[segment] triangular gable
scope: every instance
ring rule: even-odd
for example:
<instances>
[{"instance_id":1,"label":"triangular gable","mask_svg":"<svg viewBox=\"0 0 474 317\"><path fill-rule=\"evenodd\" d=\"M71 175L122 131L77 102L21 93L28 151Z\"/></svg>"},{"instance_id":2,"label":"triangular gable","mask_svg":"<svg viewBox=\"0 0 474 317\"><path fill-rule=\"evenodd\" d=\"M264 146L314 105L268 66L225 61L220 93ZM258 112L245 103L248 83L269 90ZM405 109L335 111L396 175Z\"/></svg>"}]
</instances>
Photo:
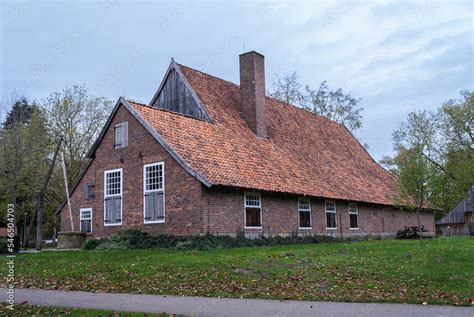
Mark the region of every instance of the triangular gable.
<instances>
[{"instance_id":1,"label":"triangular gable","mask_svg":"<svg viewBox=\"0 0 474 317\"><path fill-rule=\"evenodd\" d=\"M89 160L88 162L75 181L71 188L69 196L71 197L85 173L95 158L95 152L99 146L114 117L120 106L122 106L129 111L134 118L140 123L183 168L207 187L211 187L212 183L205 177L197 172L179 155L168 145L162 137L139 113L132 107L127 99L120 97L110 115L97 139L87 154ZM57 209L55 213L59 213L66 203L66 199L61 206Z\"/></svg>"},{"instance_id":2,"label":"triangular gable","mask_svg":"<svg viewBox=\"0 0 474 317\"><path fill-rule=\"evenodd\" d=\"M213 185L206 179L206 178L193 170L190 165L179 156L165 141L162 137L141 115L132 107L127 99L120 97L117 103L104 127L101 133L88 154L89 157L94 158L95 152L107 130L120 105L124 106L132 115L136 119L140 122L149 133L157 140L178 163L188 172L195 177L205 185L209 187Z\"/></svg>"},{"instance_id":3,"label":"triangular gable","mask_svg":"<svg viewBox=\"0 0 474 317\"><path fill-rule=\"evenodd\" d=\"M191 116L202 120L211 121L211 117L199 98L181 71L178 64L176 64L173 59L156 93L150 103L151 106Z\"/></svg>"}]
</instances>

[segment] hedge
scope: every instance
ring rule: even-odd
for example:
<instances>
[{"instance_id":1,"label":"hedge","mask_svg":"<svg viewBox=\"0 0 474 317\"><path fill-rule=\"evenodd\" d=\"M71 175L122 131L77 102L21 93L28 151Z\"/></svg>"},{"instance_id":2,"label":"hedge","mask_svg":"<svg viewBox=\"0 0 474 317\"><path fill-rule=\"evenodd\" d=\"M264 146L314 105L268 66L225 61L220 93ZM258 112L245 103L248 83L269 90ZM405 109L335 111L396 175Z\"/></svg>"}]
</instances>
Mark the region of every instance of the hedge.
<instances>
[{"instance_id":1,"label":"hedge","mask_svg":"<svg viewBox=\"0 0 474 317\"><path fill-rule=\"evenodd\" d=\"M273 237L266 237L262 236L252 239L246 238L243 234L239 234L235 237L227 236L219 236L210 234L189 236L179 236L166 234L154 235L153 236L145 232L138 230L128 230L109 238L99 239L89 239L85 241L82 247L85 250L115 250L156 248L184 250L206 250L256 246L271 246L301 244L307 244L325 242L333 242L337 241L334 237L311 235L305 236L298 236L296 233L286 237L277 236Z\"/></svg>"}]
</instances>

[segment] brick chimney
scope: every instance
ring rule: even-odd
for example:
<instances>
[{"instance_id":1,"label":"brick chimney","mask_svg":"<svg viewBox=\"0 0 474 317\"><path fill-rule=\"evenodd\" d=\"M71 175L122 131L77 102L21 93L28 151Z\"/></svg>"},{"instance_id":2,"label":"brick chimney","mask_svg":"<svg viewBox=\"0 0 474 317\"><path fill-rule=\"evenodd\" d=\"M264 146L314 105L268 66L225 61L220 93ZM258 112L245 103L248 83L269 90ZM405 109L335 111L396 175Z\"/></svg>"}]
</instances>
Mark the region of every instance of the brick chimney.
<instances>
[{"instance_id":1,"label":"brick chimney","mask_svg":"<svg viewBox=\"0 0 474 317\"><path fill-rule=\"evenodd\" d=\"M240 71L240 83L241 105L240 113L242 117L257 136L263 138L267 138L267 128L265 110L265 81L264 56L254 51L252 51L239 55Z\"/></svg>"}]
</instances>

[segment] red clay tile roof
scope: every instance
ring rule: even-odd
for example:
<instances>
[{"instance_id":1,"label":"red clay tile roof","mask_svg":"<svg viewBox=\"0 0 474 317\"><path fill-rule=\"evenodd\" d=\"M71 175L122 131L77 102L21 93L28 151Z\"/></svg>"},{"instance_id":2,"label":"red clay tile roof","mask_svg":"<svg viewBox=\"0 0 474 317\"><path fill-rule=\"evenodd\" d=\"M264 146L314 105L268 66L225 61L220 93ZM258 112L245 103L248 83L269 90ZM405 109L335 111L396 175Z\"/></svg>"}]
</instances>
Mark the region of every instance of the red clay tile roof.
<instances>
[{"instance_id":1,"label":"red clay tile roof","mask_svg":"<svg viewBox=\"0 0 474 317\"><path fill-rule=\"evenodd\" d=\"M344 126L325 118L269 97L266 98L266 109L269 139L265 140L257 138L240 116L238 110L240 99L239 86L184 66L178 65L211 116L212 123L131 101L129 102L137 111L163 138L172 149L197 172L205 177L214 185L221 185L266 191L281 192L329 198L377 203L389 205L393 205L393 197L397 194L395 177L376 163L367 152Z\"/></svg>"}]
</instances>

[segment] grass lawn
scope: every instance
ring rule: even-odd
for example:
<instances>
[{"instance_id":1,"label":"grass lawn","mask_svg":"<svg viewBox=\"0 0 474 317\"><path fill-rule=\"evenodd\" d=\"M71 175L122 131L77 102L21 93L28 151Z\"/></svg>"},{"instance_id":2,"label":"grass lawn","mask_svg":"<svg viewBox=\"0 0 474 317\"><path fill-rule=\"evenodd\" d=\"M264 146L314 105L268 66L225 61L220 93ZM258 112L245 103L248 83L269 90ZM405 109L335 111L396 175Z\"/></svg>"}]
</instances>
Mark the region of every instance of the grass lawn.
<instances>
[{"instance_id":1,"label":"grass lawn","mask_svg":"<svg viewBox=\"0 0 474 317\"><path fill-rule=\"evenodd\" d=\"M58 307L40 307L40 306L24 304L16 305L13 311L7 309L0 304L0 316L58 316L81 317L111 316L112 317L136 317L141 316L156 317L175 316L177 315L144 313L132 312L118 312L107 310L85 309Z\"/></svg>"},{"instance_id":2,"label":"grass lawn","mask_svg":"<svg viewBox=\"0 0 474 317\"><path fill-rule=\"evenodd\" d=\"M61 252L47 251L37 254L21 254L16 257L16 282L18 287L90 291L233 297L368 302L389 302L470 305L474 299L474 239L464 238L441 238L434 240L425 240L421 246L419 241L407 240L395 240L352 242L273 247L259 247L204 251L144 250L109 251L65 251ZM0 275L5 276L7 267L3 264L0 268ZM5 277L0 282L5 287Z\"/></svg>"}]
</instances>

